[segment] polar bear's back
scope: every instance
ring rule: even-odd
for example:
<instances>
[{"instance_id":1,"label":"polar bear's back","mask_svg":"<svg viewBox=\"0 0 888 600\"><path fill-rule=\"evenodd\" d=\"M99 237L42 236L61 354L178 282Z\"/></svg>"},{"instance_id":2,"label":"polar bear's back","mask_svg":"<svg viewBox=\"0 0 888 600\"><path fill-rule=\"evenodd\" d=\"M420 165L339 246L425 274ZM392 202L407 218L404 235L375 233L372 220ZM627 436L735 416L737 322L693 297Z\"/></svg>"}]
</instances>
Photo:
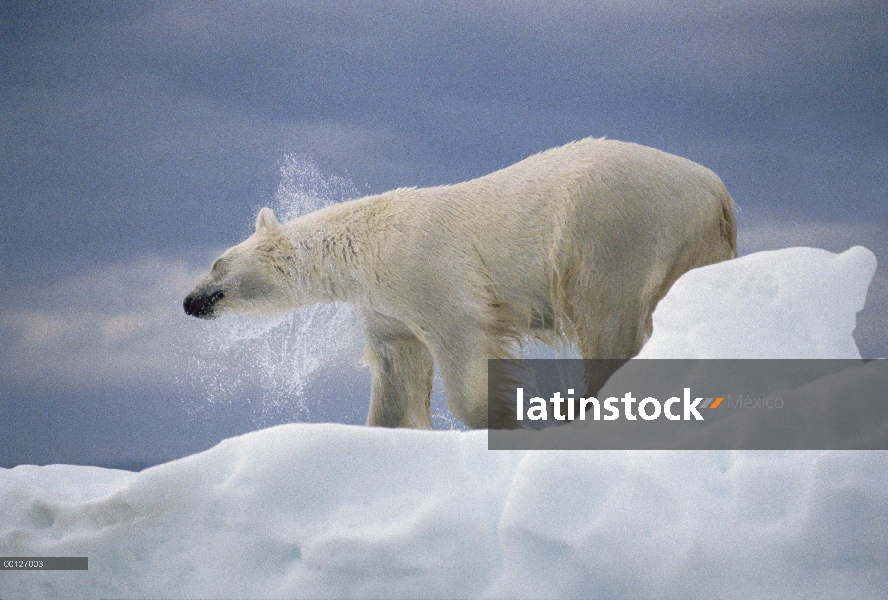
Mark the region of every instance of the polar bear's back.
<instances>
[{"instance_id":1,"label":"polar bear's back","mask_svg":"<svg viewBox=\"0 0 888 600\"><path fill-rule=\"evenodd\" d=\"M477 227L480 232L492 233L500 224L516 235L533 236L563 234L559 227L571 222L588 226L613 224L636 215L645 218L712 211L720 213L723 204L730 203L730 197L719 178L709 169L684 158L641 145L611 140L588 138L537 154L491 174L459 184L408 191L422 213L445 224L457 217L461 227Z\"/></svg>"},{"instance_id":2,"label":"polar bear's back","mask_svg":"<svg viewBox=\"0 0 888 600\"><path fill-rule=\"evenodd\" d=\"M624 211L636 205L650 212L659 206L668 211L681 209L683 203L702 210L711 207L714 197L727 193L720 179L710 170L687 159L642 145L612 140L588 138L537 154L486 176L450 187L455 194L476 210L530 207L538 219L541 211L557 212L563 209L605 218L612 211ZM475 202L477 197L483 197L485 202Z\"/></svg>"},{"instance_id":3,"label":"polar bear's back","mask_svg":"<svg viewBox=\"0 0 888 600\"><path fill-rule=\"evenodd\" d=\"M449 186L410 191L428 231L444 231L444 239L457 246L460 253L480 253L495 280L520 285L519 279L537 285L551 280L552 271L569 267L557 261L575 262L578 258L591 269L584 277L589 285L594 285L593 269L600 273L619 270L629 279L634 275L657 279L667 276L657 270L657 265L689 262L707 264L716 260L701 256L677 257L682 252L696 253L687 241L700 245L697 254L716 253L718 261L732 257L735 251L732 200L719 178L712 171L689 160L645 146L618 141L589 138L540 153L484 177Z\"/></svg>"},{"instance_id":4,"label":"polar bear's back","mask_svg":"<svg viewBox=\"0 0 888 600\"><path fill-rule=\"evenodd\" d=\"M404 290L411 306L423 305L425 312L454 314L467 306L477 313L510 311L505 320L529 323L548 312L577 324L579 320L647 320L656 303L680 275L692 268L731 258L735 253L732 200L718 177L708 169L683 158L635 144L599 139L586 139L535 155L487 176L454 185L429 188L396 190L367 201L376 214L386 214L389 224L377 261L391 287ZM588 322L585 327L593 337L599 325ZM412 316L418 323L427 317L418 312Z\"/></svg>"}]
</instances>

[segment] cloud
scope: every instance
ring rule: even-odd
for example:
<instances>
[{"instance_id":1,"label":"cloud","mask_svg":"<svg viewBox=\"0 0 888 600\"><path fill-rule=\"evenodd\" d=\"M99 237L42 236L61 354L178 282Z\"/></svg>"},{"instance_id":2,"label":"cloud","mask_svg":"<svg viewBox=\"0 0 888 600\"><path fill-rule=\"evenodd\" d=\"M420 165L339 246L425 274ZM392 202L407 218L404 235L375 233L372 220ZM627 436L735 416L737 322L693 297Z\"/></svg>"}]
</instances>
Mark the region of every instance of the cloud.
<instances>
[{"instance_id":1,"label":"cloud","mask_svg":"<svg viewBox=\"0 0 888 600\"><path fill-rule=\"evenodd\" d=\"M184 315L182 300L208 268L217 251L204 249L202 256L175 260L146 256L85 270L47 286L14 287L0 306L0 456L3 467L21 463L79 463L140 468L205 449L224 439L254 429L292 421L363 423L366 416L370 377L360 364L361 338L353 326L352 313L339 307L321 306L272 319L228 318L204 321Z\"/></svg>"},{"instance_id":2,"label":"cloud","mask_svg":"<svg viewBox=\"0 0 888 600\"><path fill-rule=\"evenodd\" d=\"M169 262L155 257L145 257L130 262L111 266L80 274L43 289L22 289L16 305L0 309L0 335L5 372L2 376L20 385L95 387L149 380L162 380L177 369L177 357L170 351L183 333L190 334L180 306L189 285L196 280L196 270L181 261Z\"/></svg>"},{"instance_id":3,"label":"cloud","mask_svg":"<svg viewBox=\"0 0 888 600\"><path fill-rule=\"evenodd\" d=\"M324 398L332 390L344 391L365 374L360 365L361 340L352 311L338 305L309 307L291 314L259 318L226 316L209 322L185 316L181 306L183 298L203 275L210 261L199 267L182 260L171 261L155 257L144 257L79 274L46 288L21 290L30 301L0 309L0 358L7 369L1 376L7 386L45 390L131 388L146 393L159 387L176 390L197 411L218 402L253 402L260 417L276 418L280 412L306 416L309 412L308 395Z\"/></svg>"},{"instance_id":4,"label":"cloud","mask_svg":"<svg viewBox=\"0 0 888 600\"><path fill-rule=\"evenodd\" d=\"M23 88L4 90L9 110L0 115L0 134L11 149L0 166L5 217L0 223L0 273L17 283L34 273L34 263L47 270L73 261L98 262L135 258L149 253L172 257L171 248L234 242L274 190L276 163L288 152L298 151L340 172L388 173L401 180L409 169L406 158L377 150L394 146L391 128L318 118L282 123L264 115L235 112L211 97L179 95L157 79L110 73L96 77L87 89ZM19 219L27 214L32 224L21 228Z\"/></svg>"},{"instance_id":5,"label":"cloud","mask_svg":"<svg viewBox=\"0 0 888 600\"><path fill-rule=\"evenodd\" d=\"M649 2L483 2L470 4L397 2L165 4L118 10L36 9L9 31L22 32L7 44L11 75L0 83L0 97L10 109L0 120L0 133L12 148L0 169L6 199L31 203L47 220L27 240L13 227L2 238L35 244L37 234L69 241L73 228L87 235L91 223L131 219L149 234L125 242L138 245L132 254L151 252L183 235L181 211L197 211L197 243L212 243L207 232L228 227L211 207L242 208L263 194L264 177L282 153L297 150L374 188L452 182L500 168L529 154L586 135L607 135L657 145L680 139L674 151L703 140L727 145L750 139L786 149L786 161L803 145L841 135L845 147L886 150L879 119L886 99L885 50L888 45L884 14L875 3L831 2ZM92 244L67 244L70 252L109 251L109 241L98 239ZM110 249L126 251L121 241Z\"/></svg>"},{"instance_id":6,"label":"cloud","mask_svg":"<svg viewBox=\"0 0 888 600\"><path fill-rule=\"evenodd\" d=\"M879 18L885 19L875 3L849 2L590 2L560 1L543 3L490 1L469 4L396 2L270 4L260 5L179 5L147 15L130 26L145 56L164 56L163 64L174 69L199 62L205 70L179 73L182 82L207 83L220 71L230 71L229 91L242 92L242 82L267 83L265 77L290 82L293 93L310 97L323 90L305 90L313 82L324 82L336 105L343 107L361 95L354 89L352 99L341 97L356 82L366 95L397 82L414 84L410 93L391 97L398 104L418 91L456 93L463 91L489 93L497 88L521 93L569 90L571 86L588 92L584 83L602 77L610 84L670 79L732 91L751 85L768 95L759 78L782 82L778 95L790 84L801 85L812 75L828 73L852 83L851 73L834 69L851 61L863 62L887 38ZM568 66L572 80L559 82Z\"/></svg>"}]
</instances>

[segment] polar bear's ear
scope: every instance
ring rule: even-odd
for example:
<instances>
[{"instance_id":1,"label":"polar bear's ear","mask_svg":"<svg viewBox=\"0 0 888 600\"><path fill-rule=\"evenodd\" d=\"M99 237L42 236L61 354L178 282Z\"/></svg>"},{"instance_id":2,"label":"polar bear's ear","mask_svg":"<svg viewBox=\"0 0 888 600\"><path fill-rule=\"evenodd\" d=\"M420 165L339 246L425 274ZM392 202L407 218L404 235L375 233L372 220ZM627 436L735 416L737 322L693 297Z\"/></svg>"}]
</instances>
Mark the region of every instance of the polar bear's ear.
<instances>
[{"instance_id":1,"label":"polar bear's ear","mask_svg":"<svg viewBox=\"0 0 888 600\"><path fill-rule=\"evenodd\" d=\"M271 208L265 207L259 211L256 222L256 231L259 232L263 230L274 230L280 225Z\"/></svg>"}]
</instances>

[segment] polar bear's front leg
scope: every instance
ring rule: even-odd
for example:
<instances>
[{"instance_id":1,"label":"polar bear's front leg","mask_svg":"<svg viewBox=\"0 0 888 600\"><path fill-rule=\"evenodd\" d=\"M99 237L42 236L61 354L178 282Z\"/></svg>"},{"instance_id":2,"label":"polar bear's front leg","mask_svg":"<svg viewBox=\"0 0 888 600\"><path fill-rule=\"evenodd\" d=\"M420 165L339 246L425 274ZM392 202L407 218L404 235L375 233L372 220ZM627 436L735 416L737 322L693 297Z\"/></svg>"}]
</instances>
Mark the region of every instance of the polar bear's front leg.
<instances>
[{"instance_id":1,"label":"polar bear's front leg","mask_svg":"<svg viewBox=\"0 0 888 600\"><path fill-rule=\"evenodd\" d=\"M401 427L423 429L431 429L430 404L433 376L433 358L426 345L410 332L403 323L375 312L366 311L362 316L366 342L363 362L371 369L372 385L370 407L367 420L367 426Z\"/></svg>"},{"instance_id":2,"label":"polar bear's front leg","mask_svg":"<svg viewBox=\"0 0 888 600\"><path fill-rule=\"evenodd\" d=\"M444 336L430 342L434 358L440 370L448 406L453 415L463 423L474 429L495 428L517 428L513 405L488 407L488 359L501 358L513 358L504 341L484 333L483 328L453 326Z\"/></svg>"}]
</instances>

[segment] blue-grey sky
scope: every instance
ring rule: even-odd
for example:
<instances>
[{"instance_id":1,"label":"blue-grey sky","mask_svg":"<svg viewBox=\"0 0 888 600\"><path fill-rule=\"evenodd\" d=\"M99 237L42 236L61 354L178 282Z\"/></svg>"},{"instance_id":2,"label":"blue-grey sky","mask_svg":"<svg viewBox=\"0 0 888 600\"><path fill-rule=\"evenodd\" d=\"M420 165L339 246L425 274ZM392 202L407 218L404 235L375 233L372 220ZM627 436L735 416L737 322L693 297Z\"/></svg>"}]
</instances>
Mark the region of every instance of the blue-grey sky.
<instances>
[{"instance_id":1,"label":"blue-grey sky","mask_svg":"<svg viewBox=\"0 0 888 600\"><path fill-rule=\"evenodd\" d=\"M213 336L181 313L180 302L216 252L248 235L258 207L275 202L285 156L298 156L315 164L322 177L345 178L358 193L462 181L501 168L538 151L591 135L638 142L688 157L717 171L738 203L741 252L808 244L836 251L861 243L874 251L881 263L856 335L864 356L888 356L888 241L888 4L880 1L755 0L746 2L688 0L415 2L399 2L182 3L0 2L0 274L5 292L0 299L0 466L36 462L145 465L200 450L231 434L292 417L287 411L257 419L253 390L269 386L244 375L243 390L195 411L186 399L201 395ZM298 418L361 422L366 414L367 383L356 366L358 351L342 350L340 370L311 383L318 402ZM189 343L202 344L198 367L186 351ZM229 370L247 359L229 357Z\"/></svg>"}]
</instances>

